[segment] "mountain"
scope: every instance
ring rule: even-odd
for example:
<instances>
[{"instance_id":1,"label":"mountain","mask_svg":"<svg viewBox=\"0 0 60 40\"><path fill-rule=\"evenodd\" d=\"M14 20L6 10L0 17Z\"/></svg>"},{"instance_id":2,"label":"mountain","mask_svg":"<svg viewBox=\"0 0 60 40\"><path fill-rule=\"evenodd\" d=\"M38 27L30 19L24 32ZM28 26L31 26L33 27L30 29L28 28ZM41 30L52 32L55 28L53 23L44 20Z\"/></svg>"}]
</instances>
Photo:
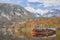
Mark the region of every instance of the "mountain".
<instances>
[{"instance_id":1,"label":"mountain","mask_svg":"<svg viewBox=\"0 0 60 40\"><path fill-rule=\"evenodd\" d=\"M35 13L33 14L37 17L41 17L41 14L37 13Z\"/></svg>"},{"instance_id":2,"label":"mountain","mask_svg":"<svg viewBox=\"0 0 60 40\"><path fill-rule=\"evenodd\" d=\"M0 25L9 25L14 23L18 23L25 22L30 20L34 20L35 18L34 14L29 12L22 7L18 5L9 4L5 3L0 3Z\"/></svg>"},{"instance_id":3,"label":"mountain","mask_svg":"<svg viewBox=\"0 0 60 40\"><path fill-rule=\"evenodd\" d=\"M47 12L47 13L42 16L44 17L56 17L60 16L60 10L56 9L53 9Z\"/></svg>"}]
</instances>

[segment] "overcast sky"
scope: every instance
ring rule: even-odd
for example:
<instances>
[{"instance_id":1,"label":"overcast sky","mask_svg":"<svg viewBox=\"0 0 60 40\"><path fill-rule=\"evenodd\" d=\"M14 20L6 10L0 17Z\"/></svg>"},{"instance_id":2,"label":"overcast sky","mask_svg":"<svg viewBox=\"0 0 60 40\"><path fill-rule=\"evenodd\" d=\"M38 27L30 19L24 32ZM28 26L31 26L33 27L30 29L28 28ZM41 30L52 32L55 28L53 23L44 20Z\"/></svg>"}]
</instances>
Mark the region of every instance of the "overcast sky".
<instances>
[{"instance_id":1,"label":"overcast sky","mask_svg":"<svg viewBox=\"0 0 60 40\"><path fill-rule=\"evenodd\" d=\"M0 3L7 3L16 4L21 6L28 10L28 11L36 13L41 13L42 14L47 12L52 9L60 9L60 0L0 0Z\"/></svg>"}]
</instances>

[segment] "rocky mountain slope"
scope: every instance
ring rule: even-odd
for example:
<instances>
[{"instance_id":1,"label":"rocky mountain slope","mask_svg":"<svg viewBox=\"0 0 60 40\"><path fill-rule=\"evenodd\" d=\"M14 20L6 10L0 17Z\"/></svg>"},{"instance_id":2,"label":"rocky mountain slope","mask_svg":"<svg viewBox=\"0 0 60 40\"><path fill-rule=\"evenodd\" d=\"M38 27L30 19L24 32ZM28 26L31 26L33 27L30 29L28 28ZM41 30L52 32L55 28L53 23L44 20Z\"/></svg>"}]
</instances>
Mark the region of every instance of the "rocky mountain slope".
<instances>
[{"instance_id":1,"label":"rocky mountain slope","mask_svg":"<svg viewBox=\"0 0 60 40\"><path fill-rule=\"evenodd\" d=\"M9 4L4 3L0 3L0 25L9 25L15 23L19 23L29 21L35 19L35 16L31 13L26 10L22 7L17 5Z\"/></svg>"}]
</instances>

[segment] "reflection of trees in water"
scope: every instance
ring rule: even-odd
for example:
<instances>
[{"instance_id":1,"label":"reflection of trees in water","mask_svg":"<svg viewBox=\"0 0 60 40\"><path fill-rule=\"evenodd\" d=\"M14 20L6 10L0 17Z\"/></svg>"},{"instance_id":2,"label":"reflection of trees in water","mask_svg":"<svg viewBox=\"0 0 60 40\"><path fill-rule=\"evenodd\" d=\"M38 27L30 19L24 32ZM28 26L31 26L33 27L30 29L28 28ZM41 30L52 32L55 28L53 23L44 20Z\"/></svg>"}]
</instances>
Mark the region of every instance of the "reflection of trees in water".
<instances>
[{"instance_id":1,"label":"reflection of trees in water","mask_svg":"<svg viewBox=\"0 0 60 40\"><path fill-rule=\"evenodd\" d=\"M9 27L7 26L6 28L5 26L6 30L5 32L4 29L4 27L1 27L0 30L0 40L25 40L23 38L15 37L11 34L9 33L11 32L7 31ZM6 33L6 34L3 33L7 32Z\"/></svg>"},{"instance_id":2,"label":"reflection of trees in water","mask_svg":"<svg viewBox=\"0 0 60 40\"><path fill-rule=\"evenodd\" d=\"M14 36L9 34L9 33L8 31L6 35L4 35L4 32L0 31L0 40L26 40L28 38L26 38L14 37Z\"/></svg>"},{"instance_id":3,"label":"reflection of trees in water","mask_svg":"<svg viewBox=\"0 0 60 40\"><path fill-rule=\"evenodd\" d=\"M60 40L60 27L59 29L58 27L56 32L57 38L55 39Z\"/></svg>"},{"instance_id":4,"label":"reflection of trees in water","mask_svg":"<svg viewBox=\"0 0 60 40\"><path fill-rule=\"evenodd\" d=\"M1 31L0 34L0 40L13 40L13 36L8 34L4 35L4 32Z\"/></svg>"},{"instance_id":5,"label":"reflection of trees in water","mask_svg":"<svg viewBox=\"0 0 60 40\"><path fill-rule=\"evenodd\" d=\"M1 30L0 33L0 40L33 40L31 39L36 40L38 39L39 40L39 39L42 40L44 39L40 38L33 38L35 39L28 37L30 38L23 38L15 37L15 38L11 35L8 33L5 35L4 34ZM47 38L47 40L48 40L48 39ZM52 40L52 39L51 38L51 40Z\"/></svg>"},{"instance_id":6,"label":"reflection of trees in water","mask_svg":"<svg viewBox=\"0 0 60 40\"><path fill-rule=\"evenodd\" d=\"M57 38L59 39L57 40L60 40L60 35L59 34Z\"/></svg>"},{"instance_id":7,"label":"reflection of trees in water","mask_svg":"<svg viewBox=\"0 0 60 40\"><path fill-rule=\"evenodd\" d=\"M0 40L25 40L23 38L15 37L15 39L12 35L6 34L8 35L4 35L3 32L0 32Z\"/></svg>"}]
</instances>

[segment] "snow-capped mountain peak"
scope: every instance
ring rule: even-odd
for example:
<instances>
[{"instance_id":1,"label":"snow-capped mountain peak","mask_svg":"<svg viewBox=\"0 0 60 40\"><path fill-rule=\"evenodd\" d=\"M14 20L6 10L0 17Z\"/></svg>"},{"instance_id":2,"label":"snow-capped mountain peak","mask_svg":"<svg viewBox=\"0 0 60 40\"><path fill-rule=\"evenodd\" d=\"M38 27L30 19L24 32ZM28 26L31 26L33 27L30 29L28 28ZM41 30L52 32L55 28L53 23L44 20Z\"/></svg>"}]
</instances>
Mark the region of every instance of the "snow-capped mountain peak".
<instances>
[{"instance_id":1,"label":"snow-capped mountain peak","mask_svg":"<svg viewBox=\"0 0 60 40\"><path fill-rule=\"evenodd\" d=\"M53 9L47 12L47 13L42 16L44 17L55 17L60 16L60 10L56 9Z\"/></svg>"}]
</instances>

